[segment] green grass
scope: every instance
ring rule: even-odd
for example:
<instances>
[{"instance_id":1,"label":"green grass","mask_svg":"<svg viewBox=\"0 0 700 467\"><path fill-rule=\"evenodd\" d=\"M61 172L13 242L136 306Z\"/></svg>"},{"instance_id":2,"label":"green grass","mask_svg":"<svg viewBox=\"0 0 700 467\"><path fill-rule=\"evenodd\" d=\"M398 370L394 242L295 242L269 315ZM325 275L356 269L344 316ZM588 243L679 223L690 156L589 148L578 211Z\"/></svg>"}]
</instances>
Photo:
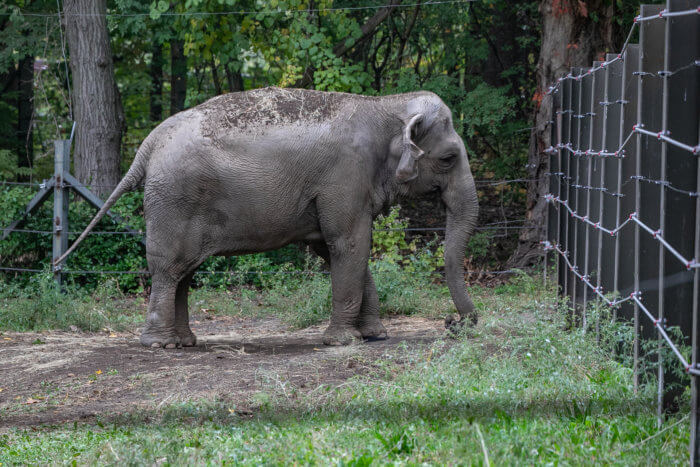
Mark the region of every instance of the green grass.
<instances>
[{"instance_id":1,"label":"green grass","mask_svg":"<svg viewBox=\"0 0 700 467\"><path fill-rule=\"evenodd\" d=\"M222 400L205 400L148 408L92 424L73 424L35 429L13 429L0 436L0 458L4 464L46 463L179 465L184 464L318 464L322 465L431 464L485 465L487 456L492 465L598 465L674 465L687 463L689 430L687 393L683 396L680 416L669 416L660 430L655 424L655 381L649 380L635 394L627 361L613 358L610 345L626 349L629 334L624 324L610 324L601 316L601 346L593 333L567 329L567 318L556 309L551 291L543 290L537 280L523 275L496 289L471 288L481 317L480 325L455 338L425 346L400 346L373 365L373 371L336 387L323 386L308 392L277 392L274 388L250 398L244 409ZM430 315L449 298L443 287L422 284L429 291L401 297ZM327 288L327 283L309 279L296 289L248 292L271 307L280 298L310 291L304 287ZM222 302L237 303L227 294L220 294ZM299 318L301 312L280 311ZM204 291L196 291L195 297L207 297ZM318 303L325 303L324 293L319 293ZM385 311L392 311L394 305L385 305Z\"/></svg>"},{"instance_id":2,"label":"green grass","mask_svg":"<svg viewBox=\"0 0 700 467\"><path fill-rule=\"evenodd\" d=\"M118 331L142 325L146 308L144 295L126 295L121 293L119 285L114 278L109 278L91 290L69 285L61 294L55 284L49 272L34 276L28 286L0 280L0 331L39 331L55 329L68 329L73 326L85 331L94 331L106 328ZM261 274L255 279L262 284L258 287L244 285L192 288L189 299L190 312L195 314L204 309L207 314L235 316L276 316L293 328L301 328L318 323L330 317L331 305L330 277L321 268L320 262L308 264L308 274L296 274L298 270L281 268L277 274ZM445 284L434 283L435 275L424 268L418 271L407 272L400 266L390 261L378 260L371 264L381 303L381 313L386 316L392 314L420 314L426 316L441 316L451 311L452 305Z\"/></svg>"}]
</instances>

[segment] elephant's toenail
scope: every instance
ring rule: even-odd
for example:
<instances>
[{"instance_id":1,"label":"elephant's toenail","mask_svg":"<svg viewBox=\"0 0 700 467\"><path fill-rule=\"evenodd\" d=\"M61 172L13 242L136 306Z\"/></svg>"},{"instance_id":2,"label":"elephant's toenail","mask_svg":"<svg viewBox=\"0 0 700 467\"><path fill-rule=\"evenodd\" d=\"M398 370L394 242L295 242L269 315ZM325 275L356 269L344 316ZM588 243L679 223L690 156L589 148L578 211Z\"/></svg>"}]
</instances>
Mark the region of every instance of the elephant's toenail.
<instances>
[{"instance_id":1,"label":"elephant's toenail","mask_svg":"<svg viewBox=\"0 0 700 467\"><path fill-rule=\"evenodd\" d=\"M159 343L155 342L151 344L151 348L159 348L162 346Z\"/></svg>"},{"instance_id":2,"label":"elephant's toenail","mask_svg":"<svg viewBox=\"0 0 700 467\"><path fill-rule=\"evenodd\" d=\"M166 344L165 347L167 349L172 349L176 348L176 344L172 343L168 343L170 344Z\"/></svg>"}]
</instances>

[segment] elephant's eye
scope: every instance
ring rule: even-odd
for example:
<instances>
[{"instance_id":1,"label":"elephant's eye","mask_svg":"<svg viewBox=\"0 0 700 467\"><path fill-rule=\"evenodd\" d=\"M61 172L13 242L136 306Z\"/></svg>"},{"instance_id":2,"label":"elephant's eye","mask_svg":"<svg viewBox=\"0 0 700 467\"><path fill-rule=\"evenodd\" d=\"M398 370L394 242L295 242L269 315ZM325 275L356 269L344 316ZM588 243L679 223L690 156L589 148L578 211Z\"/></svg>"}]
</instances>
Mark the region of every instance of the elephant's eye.
<instances>
[{"instance_id":1,"label":"elephant's eye","mask_svg":"<svg viewBox=\"0 0 700 467\"><path fill-rule=\"evenodd\" d=\"M457 158L457 155L453 154L449 154L440 158L440 163L445 166L450 166L454 164Z\"/></svg>"}]
</instances>

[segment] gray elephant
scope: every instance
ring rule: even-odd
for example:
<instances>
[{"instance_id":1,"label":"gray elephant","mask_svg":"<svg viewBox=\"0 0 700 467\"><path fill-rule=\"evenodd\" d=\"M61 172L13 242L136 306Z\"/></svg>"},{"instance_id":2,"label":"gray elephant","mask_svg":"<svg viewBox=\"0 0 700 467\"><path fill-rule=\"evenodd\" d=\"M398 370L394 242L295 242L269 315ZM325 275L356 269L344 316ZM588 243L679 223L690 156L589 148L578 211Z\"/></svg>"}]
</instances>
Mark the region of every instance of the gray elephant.
<instances>
[{"instance_id":1,"label":"gray elephant","mask_svg":"<svg viewBox=\"0 0 700 467\"><path fill-rule=\"evenodd\" d=\"M147 234L146 249L152 285L146 324L139 341L147 347L195 346L196 338L189 326L187 295L194 271L210 255L236 255L272 250L294 242L307 244L330 264L332 286L332 316L322 340L329 345L345 345L354 339L387 337L378 313L378 295L368 267L374 217L400 197L439 191L447 210L445 258L446 280L460 319L447 318L447 325L478 320L465 286L463 264L467 241L475 225L478 208L476 190L463 142L454 129L450 109L434 93L422 92L376 97L275 87L217 96L198 106L171 116L150 133L141 145L128 172L83 233L57 263L71 253L122 194L144 183L144 203Z\"/></svg>"}]
</instances>

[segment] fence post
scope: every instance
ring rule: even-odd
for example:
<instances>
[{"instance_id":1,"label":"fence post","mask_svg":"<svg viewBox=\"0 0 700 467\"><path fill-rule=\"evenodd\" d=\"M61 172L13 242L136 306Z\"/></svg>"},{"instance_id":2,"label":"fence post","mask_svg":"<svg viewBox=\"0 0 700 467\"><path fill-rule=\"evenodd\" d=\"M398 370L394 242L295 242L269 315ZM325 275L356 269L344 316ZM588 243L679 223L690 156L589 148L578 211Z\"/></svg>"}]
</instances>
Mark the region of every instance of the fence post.
<instances>
[{"instance_id":1,"label":"fence post","mask_svg":"<svg viewBox=\"0 0 700 467\"><path fill-rule=\"evenodd\" d=\"M70 172L70 140L54 140L55 149L54 170L54 203L52 229L53 233L52 256L52 263L66 251L68 247L68 224L69 192L67 186L64 182L65 174ZM63 275L61 271L61 265L53 267L54 278L60 286L63 281Z\"/></svg>"}]
</instances>

